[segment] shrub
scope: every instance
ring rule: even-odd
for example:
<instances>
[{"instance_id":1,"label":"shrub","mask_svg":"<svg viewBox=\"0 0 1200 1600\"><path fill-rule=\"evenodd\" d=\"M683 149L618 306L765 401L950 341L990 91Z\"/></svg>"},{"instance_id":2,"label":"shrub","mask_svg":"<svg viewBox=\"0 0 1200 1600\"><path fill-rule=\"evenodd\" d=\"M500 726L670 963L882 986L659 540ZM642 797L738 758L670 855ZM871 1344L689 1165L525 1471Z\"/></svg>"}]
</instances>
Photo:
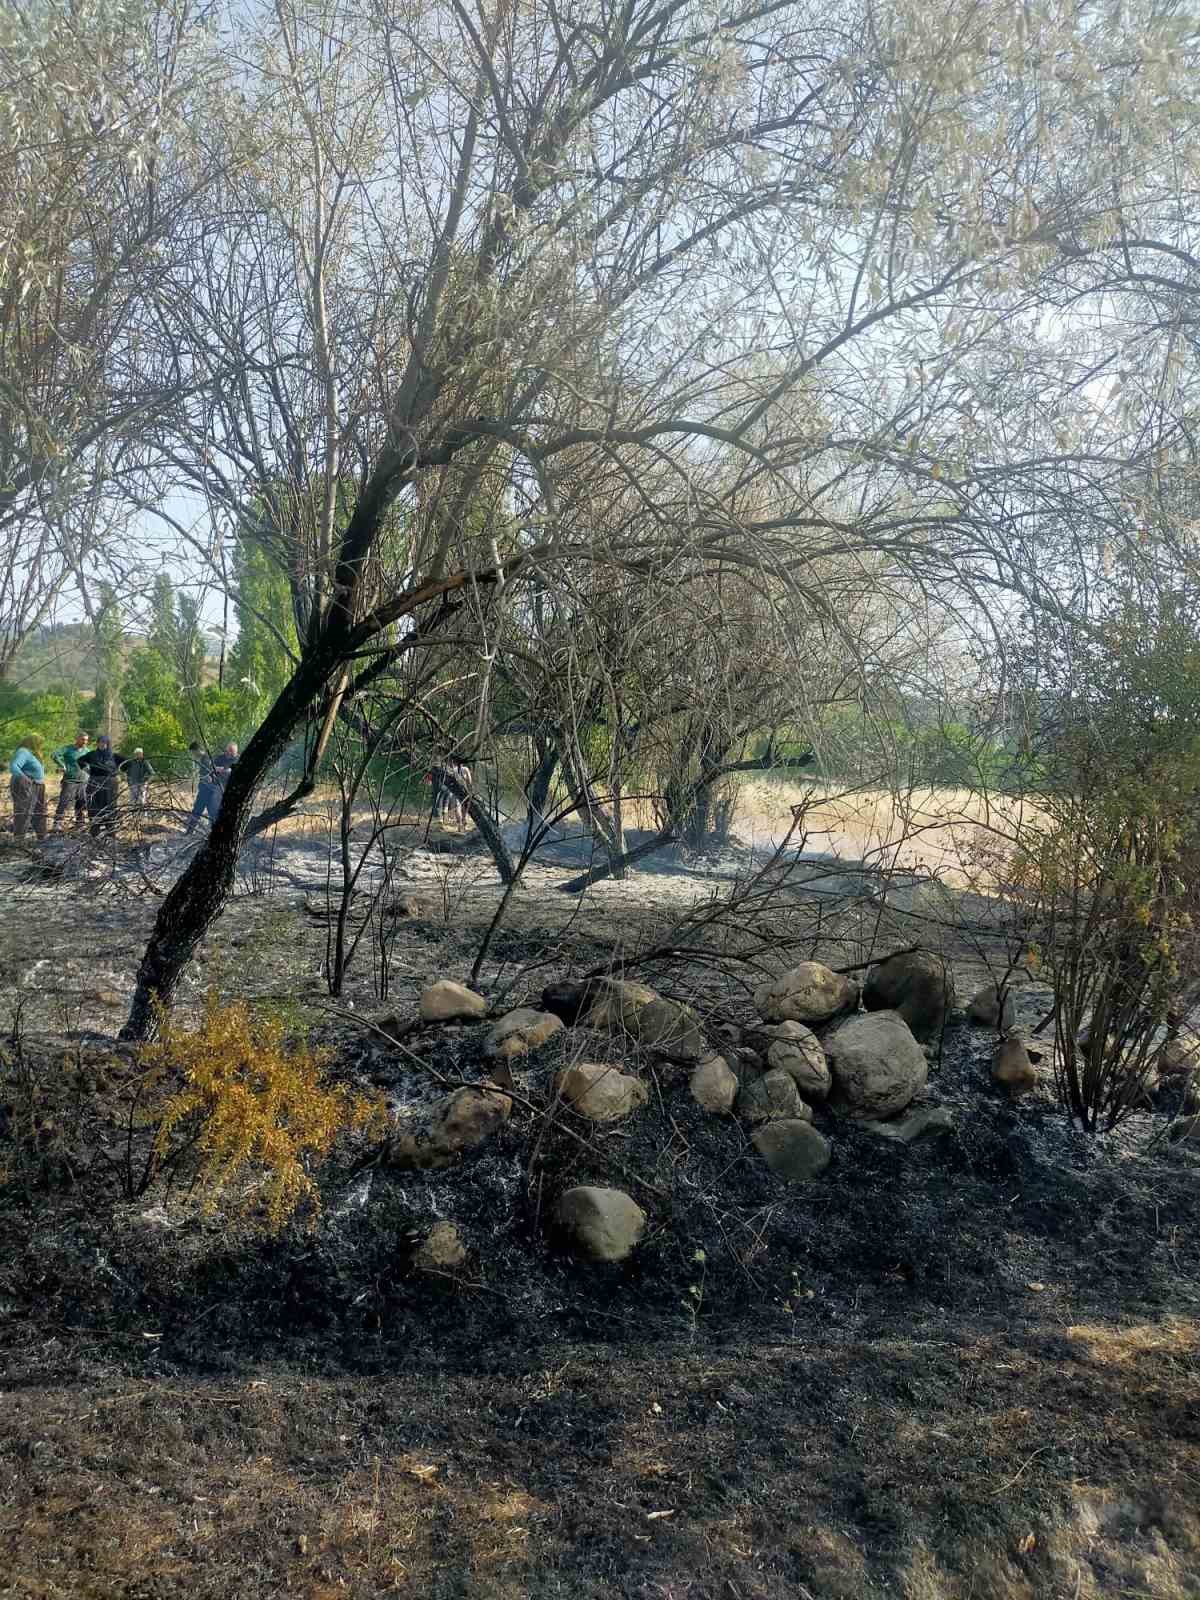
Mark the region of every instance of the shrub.
<instances>
[{"instance_id":1,"label":"shrub","mask_svg":"<svg viewBox=\"0 0 1200 1600\"><path fill-rule=\"evenodd\" d=\"M323 1074L330 1054L303 1044L288 1046L281 1017L254 1018L246 1001L224 1004L210 992L200 1026L190 1032L169 1016L163 1016L159 1037L139 1053L145 1070L136 1099L142 1108L154 1096L158 1102L139 1119L153 1128L153 1140L139 1175L129 1171L128 1194L143 1194L157 1178L178 1173L186 1162L192 1171L192 1189L207 1210L213 1209L235 1180L262 1174L258 1193L265 1202L267 1227L278 1232L306 1200L319 1207L319 1194L312 1170L328 1157L340 1135L383 1126L382 1103L328 1082ZM131 1110L131 1128L138 1112Z\"/></svg>"}]
</instances>

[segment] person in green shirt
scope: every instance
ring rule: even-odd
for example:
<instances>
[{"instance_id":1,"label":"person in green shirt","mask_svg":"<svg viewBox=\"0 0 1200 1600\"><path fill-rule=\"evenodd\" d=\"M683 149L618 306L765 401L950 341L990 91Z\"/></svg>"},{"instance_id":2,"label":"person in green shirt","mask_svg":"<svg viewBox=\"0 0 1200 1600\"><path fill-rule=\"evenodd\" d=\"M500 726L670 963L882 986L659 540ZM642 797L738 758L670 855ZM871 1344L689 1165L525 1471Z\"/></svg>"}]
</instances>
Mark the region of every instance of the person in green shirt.
<instances>
[{"instance_id":1,"label":"person in green shirt","mask_svg":"<svg viewBox=\"0 0 1200 1600\"><path fill-rule=\"evenodd\" d=\"M74 826L81 827L86 823L86 798L87 776L78 759L89 751L90 735L82 730L71 744L52 752L52 759L63 773L53 824L53 831L60 831L67 812L74 809Z\"/></svg>"}]
</instances>

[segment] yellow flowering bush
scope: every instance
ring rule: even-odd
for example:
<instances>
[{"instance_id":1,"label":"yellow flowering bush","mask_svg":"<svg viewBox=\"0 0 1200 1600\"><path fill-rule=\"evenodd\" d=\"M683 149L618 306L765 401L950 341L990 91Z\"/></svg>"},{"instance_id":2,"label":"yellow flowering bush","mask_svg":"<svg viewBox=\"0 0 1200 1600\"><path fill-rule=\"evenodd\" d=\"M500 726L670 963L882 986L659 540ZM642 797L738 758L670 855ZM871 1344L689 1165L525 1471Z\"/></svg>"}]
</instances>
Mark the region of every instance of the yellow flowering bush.
<instances>
[{"instance_id":1,"label":"yellow flowering bush","mask_svg":"<svg viewBox=\"0 0 1200 1600\"><path fill-rule=\"evenodd\" d=\"M288 1042L281 1017L255 1018L244 1000L226 1004L210 993L199 1028L189 1030L165 1015L157 1039L141 1049L140 1058L145 1071L138 1096L143 1106L154 1096L153 1109L141 1119L154 1128L153 1144L135 1192L144 1192L157 1177L177 1172L186 1160L192 1169L192 1191L210 1211L236 1180L261 1176L249 1197L263 1199L268 1228L279 1232L304 1201L320 1204L313 1173L343 1134L383 1126L382 1102L326 1081L330 1052Z\"/></svg>"}]
</instances>

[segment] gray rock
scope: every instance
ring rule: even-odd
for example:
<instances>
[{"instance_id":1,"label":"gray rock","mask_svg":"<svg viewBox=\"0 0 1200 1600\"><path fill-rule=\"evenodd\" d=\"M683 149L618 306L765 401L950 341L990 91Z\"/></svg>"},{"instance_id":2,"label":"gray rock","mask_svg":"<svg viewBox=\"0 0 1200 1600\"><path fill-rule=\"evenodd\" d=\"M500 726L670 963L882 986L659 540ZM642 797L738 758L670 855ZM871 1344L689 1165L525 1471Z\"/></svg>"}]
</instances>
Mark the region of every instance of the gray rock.
<instances>
[{"instance_id":1,"label":"gray rock","mask_svg":"<svg viewBox=\"0 0 1200 1600\"><path fill-rule=\"evenodd\" d=\"M468 1256L467 1248L454 1222L442 1220L435 1223L419 1246L414 1256L414 1264L421 1270L433 1273L451 1271L463 1264Z\"/></svg>"},{"instance_id":2,"label":"gray rock","mask_svg":"<svg viewBox=\"0 0 1200 1600\"><path fill-rule=\"evenodd\" d=\"M770 1069L787 1072L805 1100L822 1101L828 1096L833 1081L824 1049L814 1033L801 1023L791 1021L766 1027L762 1030L767 1046L767 1061Z\"/></svg>"},{"instance_id":3,"label":"gray rock","mask_svg":"<svg viewBox=\"0 0 1200 1600\"><path fill-rule=\"evenodd\" d=\"M723 1057L713 1056L697 1065L691 1076L690 1089L693 1098L702 1109L714 1114L729 1114L733 1109L739 1087L737 1077Z\"/></svg>"},{"instance_id":4,"label":"gray rock","mask_svg":"<svg viewBox=\"0 0 1200 1600\"><path fill-rule=\"evenodd\" d=\"M523 1056L538 1048L563 1029L563 1021L552 1013L525 1008L517 1008L497 1021L490 1031L484 1048L486 1056L491 1059L510 1060Z\"/></svg>"},{"instance_id":5,"label":"gray rock","mask_svg":"<svg viewBox=\"0 0 1200 1600\"><path fill-rule=\"evenodd\" d=\"M402 1120L389 1146L387 1158L391 1165L402 1170L436 1170L453 1164L465 1153L491 1138L511 1115L512 1099L495 1089L464 1087L455 1091L423 1117Z\"/></svg>"},{"instance_id":6,"label":"gray rock","mask_svg":"<svg viewBox=\"0 0 1200 1600\"><path fill-rule=\"evenodd\" d=\"M779 1118L811 1120L812 1111L802 1100L793 1079L786 1072L773 1070L749 1081L742 1087L737 1104L738 1115L745 1120L754 1122Z\"/></svg>"},{"instance_id":7,"label":"gray rock","mask_svg":"<svg viewBox=\"0 0 1200 1600\"><path fill-rule=\"evenodd\" d=\"M942 957L927 951L914 951L890 956L871 970L863 990L863 1006L868 1011L895 1011L903 1018L916 1038L925 1041L941 1032L948 1011L955 1003L955 988L952 975Z\"/></svg>"},{"instance_id":8,"label":"gray rock","mask_svg":"<svg viewBox=\"0 0 1200 1600\"><path fill-rule=\"evenodd\" d=\"M637 1008L633 1020L633 1026L627 1029L640 1042L668 1060L688 1064L700 1061L710 1052L697 1017L690 1008L659 996L648 1003Z\"/></svg>"},{"instance_id":9,"label":"gray rock","mask_svg":"<svg viewBox=\"0 0 1200 1600\"><path fill-rule=\"evenodd\" d=\"M967 1014L970 1021L980 1026L996 1029L1004 1033L1011 1031L1015 1025L1016 1018L1014 997L1007 989L1001 1004L996 984L988 982L973 996L968 1006Z\"/></svg>"},{"instance_id":10,"label":"gray rock","mask_svg":"<svg viewBox=\"0 0 1200 1600\"><path fill-rule=\"evenodd\" d=\"M591 987L591 1003L580 1019L584 1026L612 1031L623 1031L636 1036L638 1015L640 1011L660 998L652 988L631 981L600 978Z\"/></svg>"},{"instance_id":11,"label":"gray rock","mask_svg":"<svg viewBox=\"0 0 1200 1600\"><path fill-rule=\"evenodd\" d=\"M1200 1034L1189 1027L1181 1027L1164 1042L1158 1058L1158 1071L1165 1075L1187 1074L1200 1071Z\"/></svg>"},{"instance_id":12,"label":"gray rock","mask_svg":"<svg viewBox=\"0 0 1200 1600\"><path fill-rule=\"evenodd\" d=\"M1009 1035L1001 1040L994 1054L991 1072L992 1080L1015 1098L1032 1091L1037 1085L1037 1075L1025 1041L1016 1035Z\"/></svg>"},{"instance_id":13,"label":"gray rock","mask_svg":"<svg viewBox=\"0 0 1200 1600\"><path fill-rule=\"evenodd\" d=\"M485 1016L487 1009L487 1002L482 996L451 980L442 979L428 986L420 995L419 1010L421 1018L426 1021L472 1020Z\"/></svg>"},{"instance_id":14,"label":"gray rock","mask_svg":"<svg viewBox=\"0 0 1200 1600\"><path fill-rule=\"evenodd\" d=\"M858 991L852 980L815 961L803 963L761 985L755 993L755 1007L764 1021L771 1023L790 1021L809 1023L824 1021L857 1003Z\"/></svg>"},{"instance_id":15,"label":"gray rock","mask_svg":"<svg viewBox=\"0 0 1200 1600\"><path fill-rule=\"evenodd\" d=\"M816 1177L829 1165L831 1154L829 1143L808 1121L792 1119L767 1122L754 1131L752 1141L772 1172L787 1182L804 1182Z\"/></svg>"},{"instance_id":16,"label":"gray rock","mask_svg":"<svg viewBox=\"0 0 1200 1600\"><path fill-rule=\"evenodd\" d=\"M558 1092L574 1110L596 1122L611 1122L629 1115L646 1102L647 1092L642 1082L611 1064L578 1062L560 1072L556 1081Z\"/></svg>"},{"instance_id":17,"label":"gray rock","mask_svg":"<svg viewBox=\"0 0 1200 1600\"><path fill-rule=\"evenodd\" d=\"M922 1050L902 1016L893 1011L882 1010L851 1017L832 1030L825 1041L833 1079L832 1098L838 1108L859 1119L886 1120L901 1113L926 1084L929 1066Z\"/></svg>"},{"instance_id":18,"label":"gray rock","mask_svg":"<svg viewBox=\"0 0 1200 1600\"><path fill-rule=\"evenodd\" d=\"M908 1145L923 1139L940 1136L953 1131L954 1127L953 1115L946 1107L922 1107L898 1119L890 1121L865 1120L860 1124L865 1130L892 1141Z\"/></svg>"},{"instance_id":19,"label":"gray rock","mask_svg":"<svg viewBox=\"0 0 1200 1600\"><path fill-rule=\"evenodd\" d=\"M646 1215L630 1196L619 1190L587 1186L580 1186L565 1191L558 1202L557 1213L559 1224L577 1249L592 1260L600 1262L618 1262L627 1258L640 1242L646 1227Z\"/></svg>"}]
</instances>

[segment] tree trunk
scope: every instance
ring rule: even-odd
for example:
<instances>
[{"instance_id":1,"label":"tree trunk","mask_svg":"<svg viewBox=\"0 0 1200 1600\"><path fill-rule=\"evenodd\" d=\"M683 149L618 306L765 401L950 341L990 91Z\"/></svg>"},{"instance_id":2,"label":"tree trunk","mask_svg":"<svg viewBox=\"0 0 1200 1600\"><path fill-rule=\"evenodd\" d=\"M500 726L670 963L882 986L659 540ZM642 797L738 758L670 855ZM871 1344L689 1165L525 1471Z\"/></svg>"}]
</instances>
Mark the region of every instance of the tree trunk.
<instances>
[{"instance_id":1,"label":"tree trunk","mask_svg":"<svg viewBox=\"0 0 1200 1600\"><path fill-rule=\"evenodd\" d=\"M163 900L139 970L132 1005L120 1037L132 1040L148 1040L157 1029L159 1007L170 1007L183 972L202 938L222 911L233 889L237 863L258 787L287 744L293 729L338 663L333 651L302 664L276 701L233 768L225 790L219 815L204 843Z\"/></svg>"}]
</instances>

